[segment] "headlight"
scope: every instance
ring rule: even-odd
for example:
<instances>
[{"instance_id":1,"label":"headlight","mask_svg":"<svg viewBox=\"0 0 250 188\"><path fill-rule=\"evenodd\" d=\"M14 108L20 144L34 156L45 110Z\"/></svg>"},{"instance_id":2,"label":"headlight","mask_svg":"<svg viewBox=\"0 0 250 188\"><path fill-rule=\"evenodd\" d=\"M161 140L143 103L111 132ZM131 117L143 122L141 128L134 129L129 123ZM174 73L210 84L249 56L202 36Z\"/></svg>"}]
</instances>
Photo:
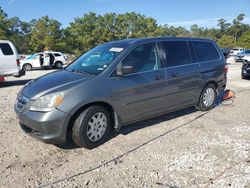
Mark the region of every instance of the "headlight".
<instances>
[{"instance_id":1,"label":"headlight","mask_svg":"<svg viewBox=\"0 0 250 188\"><path fill-rule=\"evenodd\" d=\"M65 92L56 92L58 93L54 93L47 95L43 96L37 99L32 105L30 109L31 111L35 111L48 112L52 110L56 107L61 104L65 95Z\"/></svg>"}]
</instances>

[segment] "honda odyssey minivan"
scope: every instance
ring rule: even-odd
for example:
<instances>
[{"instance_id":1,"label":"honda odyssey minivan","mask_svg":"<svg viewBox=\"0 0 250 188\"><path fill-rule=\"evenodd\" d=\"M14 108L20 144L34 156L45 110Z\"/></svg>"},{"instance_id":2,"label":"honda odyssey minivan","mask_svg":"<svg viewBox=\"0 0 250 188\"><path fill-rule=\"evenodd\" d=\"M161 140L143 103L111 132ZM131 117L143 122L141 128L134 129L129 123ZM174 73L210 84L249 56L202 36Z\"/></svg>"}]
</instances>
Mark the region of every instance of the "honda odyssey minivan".
<instances>
[{"instance_id":1,"label":"honda odyssey minivan","mask_svg":"<svg viewBox=\"0 0 250 188\"><path fill-rule=\"evenodd\" d=\"M22 129L28 134L46 143L57 144L66 142L66 134L70 133L76 145L87 148L94 148L103 143L112 128L118 130L123 125L193 106L200 110L204 111L212 109L215 103L218 93L226 87L227 73L224 56L214 41L209 39L191 38L160 37L162 38L151 38L129 39L110 42L100 45L87 52L63 69L46 75L31 81L25 85L18 94L15 109Z\"/></svg>"}]
</instances>

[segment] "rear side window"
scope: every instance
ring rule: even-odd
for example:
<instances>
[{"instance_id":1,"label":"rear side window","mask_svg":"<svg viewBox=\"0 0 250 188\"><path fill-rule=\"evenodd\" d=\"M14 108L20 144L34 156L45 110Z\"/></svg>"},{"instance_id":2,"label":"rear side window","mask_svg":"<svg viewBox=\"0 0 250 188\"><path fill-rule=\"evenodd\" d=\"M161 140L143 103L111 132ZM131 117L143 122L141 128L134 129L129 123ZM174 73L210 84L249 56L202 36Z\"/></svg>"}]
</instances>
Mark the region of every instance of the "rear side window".
<instances>
[{"instance_id":1,"label":"rear side window","mask_svg":"<svg viewBox=\"0 0 250 188\"><path fill-rule=\"evenodd\" d=\"M190 64L192 63L192 59L191 57L189 48L186 41L166 41L168 42L164 42L164 47L166 55L167 65L167 67L171 67L174 66Z\"/></svg>"},{"instance_id":2,"label":"rear side window","mask_svg":"<svg viewBox=\"0 0 250 188\"><path fill-rule=\"evenodd\" d=\"M199 62L208 61L216 60L220 58L220 56L214 45L210 42L193 42L197 55L198 59Z\"/></svg>"},{"instance_id":3,"label":"rear side window","mask_svg":"<svg viewBox=\"0 0 250 188\"><path fill-rule=\"evenodd\" d=\"M13 51L8 43L0 43L0 48L3 54L6 55L13 55L14 54Z\"/></svg>"},{"instance_id":4,"label":"rear side window","mask_svg":"<svg viewBox=\"0 0 250 188\"><path fill-rule=\"evenodd\" d=\"M58 57L62 55L58 53L54 53L55 56Z\"/></svg>"}]
</instances>

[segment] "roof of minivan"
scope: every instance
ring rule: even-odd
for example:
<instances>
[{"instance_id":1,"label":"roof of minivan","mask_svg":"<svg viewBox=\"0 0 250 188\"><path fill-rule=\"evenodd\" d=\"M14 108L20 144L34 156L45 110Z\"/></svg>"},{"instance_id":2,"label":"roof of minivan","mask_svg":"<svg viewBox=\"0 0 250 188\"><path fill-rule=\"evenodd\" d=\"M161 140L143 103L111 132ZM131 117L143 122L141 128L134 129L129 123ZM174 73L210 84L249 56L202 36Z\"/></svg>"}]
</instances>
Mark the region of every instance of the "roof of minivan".
<instances>
[{"instance_id":1,"label":"roof of minivan","mask_svg":"<svg viewBox=\"0 0 250 188\"><path fill-rule=\"evenodd\" d=\"M172 37L168 36L170 37L156 37L140 38L131 38L127 39L119 40L108 42L105 44L121 44L128 45L141 43L148 42L158 41L171 40L176 40L176 41L180 40L197 41L206 41L213 42L213 40L208 38L202 38L186 37Z\"/></svg>"}]
</instances>

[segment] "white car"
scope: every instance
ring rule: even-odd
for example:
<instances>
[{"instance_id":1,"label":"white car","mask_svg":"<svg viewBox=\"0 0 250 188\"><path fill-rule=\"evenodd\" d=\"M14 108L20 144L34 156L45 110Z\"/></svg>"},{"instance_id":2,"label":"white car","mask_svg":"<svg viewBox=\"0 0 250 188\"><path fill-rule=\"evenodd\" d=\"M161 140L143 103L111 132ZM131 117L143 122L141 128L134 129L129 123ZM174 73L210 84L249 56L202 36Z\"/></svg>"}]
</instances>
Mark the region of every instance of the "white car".
<instances>
[{"instance_id":1,"label":"white car","mask_svg":"<svg viewBox=\"0 0 250 188\"><path fill-rule=\"evenodd\" d=\"M244 62L248 61L246 62L250 62L250 56L244 56L243 58L242 56L242 61Z\"/></svg>"},{"instance_id":2,"label":"white car","mask_svg":"<svg viewBox=\"0 0 250 188\"><path fill-rule=\"evenodd\" d=\"M19 77L25 75L25 71L21 70L20 65L19 57L16 49L12 42L7 40L0 40L0 77L10 76L14 76Z\"/></svg>"},{"instance_id":3,"label":"white car","mask_svg":"<svg viewBox=\"0 0 250 188\"><path fill-rule=\"evenodd\" d=\"M229 56L235 56L239 53L245 50L244 48L232 48L234 49L230 50Z\"/></svg>"},{"instance_id":4,"label":"white car","mask_svg":"<svg viewBox=\"0 0 250 188\"><path fill-rule=\"evenodd\" d=\"M66 61L63 54L61 52L45 51L47 52L42 52L34 54L31 55L20 61L21 63L21 68L26 71L29 71L36 68L55 67L53 68L61 69L66 62Z\"/></svg>"}]
</instances>

